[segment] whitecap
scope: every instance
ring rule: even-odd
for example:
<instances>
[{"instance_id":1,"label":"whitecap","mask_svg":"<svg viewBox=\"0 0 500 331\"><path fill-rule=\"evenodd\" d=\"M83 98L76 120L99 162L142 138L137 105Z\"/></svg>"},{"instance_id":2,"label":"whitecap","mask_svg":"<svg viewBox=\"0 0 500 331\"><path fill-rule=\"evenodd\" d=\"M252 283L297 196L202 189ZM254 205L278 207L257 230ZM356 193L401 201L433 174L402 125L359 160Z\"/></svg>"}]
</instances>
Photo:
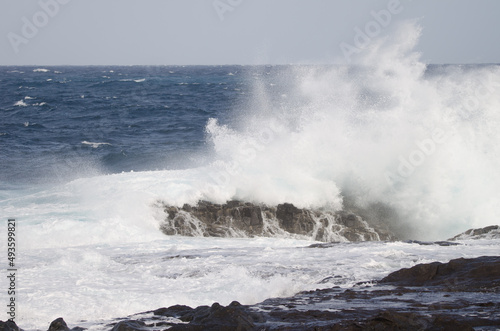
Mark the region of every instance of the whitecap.
<instances>
[{"instance_id":1,"label":"whitecap","mask_svg":"<svg viewBox=\"0 0 500 331\"><path fill-rule=\"evenodd\" d=\"M25 96L25 98L23 99L27 100L34 99L34 98L29 96Z\"/></svg>"},{"instance_id":2,"label":"whitecap","mask_svg":"<svg viewBox=\"0 0 500 331\"><path fill-rule=\"evenodd\" d=\"M14 105L15 106L22 106L24 107L28 105L23 101L25 100L21 100L17 101Z\"/></svg>"},{"instance_id":3,"label":"whitecap","mask_svg":"<svg viewBox=\"0 0 500 331\"><path fill-rule=\"evenodd\" d=\"M137 83L143 82L147 79L144 78L135 80L133 81Z\"/></svg>"},{"instance_id":4,"label":"whitecap","mask_svg":"<svg viewBox=\"0 0 500 331\"><path fill-rule=\"evenodd\" d=\"M81 143L85 145L89 145L93 148L97 148L101 146L102 145L111 145L110 143L94 142L82 141Z\"/></svg>"},{"instance_id":5,"label":"whitecap","mask_svg":"<svg viewBox=\"0 0 500 331\"><path fill-rule=\"evenodd\" d=\"M37 68L39 69L34 69L33 72L49 72L50 70L42 68Z\"/></svg>"}]
</instances>

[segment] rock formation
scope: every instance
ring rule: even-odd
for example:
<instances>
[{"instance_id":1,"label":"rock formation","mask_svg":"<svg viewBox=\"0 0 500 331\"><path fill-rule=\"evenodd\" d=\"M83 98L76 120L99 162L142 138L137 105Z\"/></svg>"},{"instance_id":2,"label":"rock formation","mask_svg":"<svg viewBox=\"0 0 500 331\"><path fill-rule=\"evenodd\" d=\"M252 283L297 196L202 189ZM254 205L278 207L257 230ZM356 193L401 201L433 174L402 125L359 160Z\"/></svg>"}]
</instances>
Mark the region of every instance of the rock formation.
<instances>
[{"instance_id":1,"label":"rock formation","mask_svg":"<svg viewBox=\"0 0 500 331\"><path fill-rule=\"evenodd\" d=\"M215 204L201 200L196 206L185 204L182 208L164 205L165 218L160 229L167 235L233 237L275 236L306 238L326 242L390 240L394 240L395 236L389 231L379 226L374 227L357 215L343 211L337 211L302 209L298 208L291 204L285 203L272 207L237 201L230 201L225 204Z\"/></svg>"},{"instance_id":2,"label":"rock formation","mask_svg":"<svg viewBox=\"0 0 500 331\"><path fill-rule=\"evenodd\" d=\"M400 286L438 286L466 292L471 291L475 291L487 288L500 291L500 257L477 257L479 258L469 259L461 258L452 260L447 263L436 262L427 264L420 264L413 267L399 270L390 274L379 282Z\"/></svg>"},{"instance_id":3,"label":"rock formation","mask_svg":"<svg viewBox=\"0 0 500 331\"><path fill-rule=\"evenodd\" d=\"M470 229L460 234L455 236L449 240L453 241L457 240L478 239L500 239L500 226L496 225L486 227L477 229Z\"/></svg>"}]
</instances>

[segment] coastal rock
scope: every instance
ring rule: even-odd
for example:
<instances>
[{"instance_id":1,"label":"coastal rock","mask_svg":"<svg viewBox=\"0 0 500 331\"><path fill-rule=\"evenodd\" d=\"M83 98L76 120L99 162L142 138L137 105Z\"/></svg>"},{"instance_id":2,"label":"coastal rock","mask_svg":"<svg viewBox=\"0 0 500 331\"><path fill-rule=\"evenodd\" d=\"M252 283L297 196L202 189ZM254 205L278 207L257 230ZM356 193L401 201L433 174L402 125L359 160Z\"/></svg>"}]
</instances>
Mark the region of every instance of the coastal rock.
<instances>
[{"instance_id":1,"label":"coastal rock","mask_svg":"<svg viewBox=\"0 0 500 331\"><path fill-rule=\"evenodd\" d=\"M234 301L226 307L222 306L215 302L211 307L207 306L201 306L194 309L186 306L174 306L167 308L162 308L154 311L154 315L173 317L185 322L189 322L189 324L178 324L169 329L174 331L179 330L240 330L244 331L249 330L255 330L256 327L255 322L264 322L262 315L250 311L247 306L243 306L239 302Z\"/></svg>"},{"instance_id":2,"label":"coastal rock","mask_svg":"<svg viewBox=\"0 0 500 331\"><path fill-rule=\"evenodd\" d=\"M143 321L131 320L125 320L117 323L111 330L114 331L132 331L145 330L146 323L142 322Z\"/></svg>"},{"instance_id":3,"label":"coastal rock","mask_svg":"<svg viewBox=\"0 0 500 331\"><path fill-rule=\"evenodd\" d=\"M460 240L475 239L473 240L482 239L500 239L500 226L496 225L486 227L477 229L470 229L447 240L453 241Z\"/></svg>"},{"instance_id":4,"label":"coastal rock","mask_svg":"<svg viewBox=\"0 0 500 331\"><path fill-rule=\"evenodd\" d=\"M0 321L0 331L20 331L23 329L20 329L14 321L8 320L6 321Z\"/></svg>"},{"instance_id":5,"label":"coastal rock","mask_svg":"<svg viewBox=\"0 0 500 331\"><path fill-rule=\"evenodd\" d=\"M57 318L56 320L52 321L49 327L48 331L68 331L70 330L63 318Z\"/></svg>"},{"instance_id":6,"label":"coastal rock","mask_svg":"<svg viewBox=\"0 0 500 331\"><path fill-rule=\"evenodd\" d=\"M48 331L81 331L86 329L79 327L75 327L71 329L69 328L63 318L57 318L56 320L52 321L49 327Z\"/></svg>"},{"instance_id":7,"label":"coastal rock","mask_svg":"<svg viewBox=\"0 0 500 331\"><path fill-rule=\"evenodd\" d=\"M229 201L224 204L215 204L201 200L197 205L193 206L185 204L182 208L174 206L161 205L166 215L161 225L161 230L168 235L230 237L281 236L285 237L298 236L314 240L328 242L394 240L395 236L391 233L377 227L373 227L359 216L345 211L337 211L302 209L296 207L292 204L286 203L272 207L237 201Z\"/></svg>"},{"instance_id":8,"label":"coastal rock","mask_svg":"<svg viewBox=\"0 0 500 331\"><path fill-rule=\"evenodd\" d=\"M399 270L390 274L379 282L402 286L440 286L452 290L471 291L475 290L500 289L500 257L490 256L484 256L479 258L469 259L461 258L452 260L447 263L436 262L428 264L420 264L413 267Z\"/></svg>"}]
</instances>

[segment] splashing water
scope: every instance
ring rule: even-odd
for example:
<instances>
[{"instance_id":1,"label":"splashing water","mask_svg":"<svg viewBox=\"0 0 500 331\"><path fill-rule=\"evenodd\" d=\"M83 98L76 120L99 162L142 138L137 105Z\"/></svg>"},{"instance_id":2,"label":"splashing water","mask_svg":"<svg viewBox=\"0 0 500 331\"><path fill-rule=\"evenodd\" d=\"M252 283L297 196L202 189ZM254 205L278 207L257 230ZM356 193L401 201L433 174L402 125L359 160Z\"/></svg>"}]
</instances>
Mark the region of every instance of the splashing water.
<instances>
[{"instance_id":1,"label":"splashing water","mask_svg":"<svg viewBox=\"0 0 500 331\"><path fill-rule=\"evenodd\" d=\"M206 129L218 159L212 165L212 178L217 185L207 194L209 199L220 201L232 198L272 204L289 202L301 207L327 207L338 210L347 204L369 209L378 203L391 210L392 220L410 229L406 236L434 238L452 234L464 228L484 226L497 222L496 206L500 205L499 184L500 149L498 129L500 122L500 67L496 65L425 65L413 49L420 35L420 29L416 23L406 23L395 32L393 38L375 41L363 52L354 66L292 67L287 77L293 79L293 101L277 106L262 86L257 86L252 110L239 118L240 125L220 125L214 118L208 122Z\"/></svg>"}]
</instances>

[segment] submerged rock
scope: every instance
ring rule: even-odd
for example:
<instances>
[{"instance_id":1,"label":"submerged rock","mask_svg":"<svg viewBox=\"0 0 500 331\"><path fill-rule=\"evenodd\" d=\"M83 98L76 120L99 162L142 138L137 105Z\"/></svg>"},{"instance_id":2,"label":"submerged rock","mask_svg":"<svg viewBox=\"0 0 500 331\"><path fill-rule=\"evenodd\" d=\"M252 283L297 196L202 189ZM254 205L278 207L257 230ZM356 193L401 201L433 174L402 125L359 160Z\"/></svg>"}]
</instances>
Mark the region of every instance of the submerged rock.
<instances>
[{"instance_id":1,"label":"submerged rock","mask_svg":"<svg viewBox=\"0 0 500 331\"><path fill-rule=\"evenodd\" d=\"M166 216L161 226L161 230L168 235L201 236L230 237L279 236L287 237L297 236L325 242L340 241L363 241L394 240L395 236L391 233L378 227L373 227L367 222L355 214L343 211L336 211L304 209L297 208L293 204L285 203L272 207L237 201L229 201L224 204L215 204L201 200L197 205L193 206L185 204L182 208L171 206L162 205Z\"/></svg>"}]
</instances>

